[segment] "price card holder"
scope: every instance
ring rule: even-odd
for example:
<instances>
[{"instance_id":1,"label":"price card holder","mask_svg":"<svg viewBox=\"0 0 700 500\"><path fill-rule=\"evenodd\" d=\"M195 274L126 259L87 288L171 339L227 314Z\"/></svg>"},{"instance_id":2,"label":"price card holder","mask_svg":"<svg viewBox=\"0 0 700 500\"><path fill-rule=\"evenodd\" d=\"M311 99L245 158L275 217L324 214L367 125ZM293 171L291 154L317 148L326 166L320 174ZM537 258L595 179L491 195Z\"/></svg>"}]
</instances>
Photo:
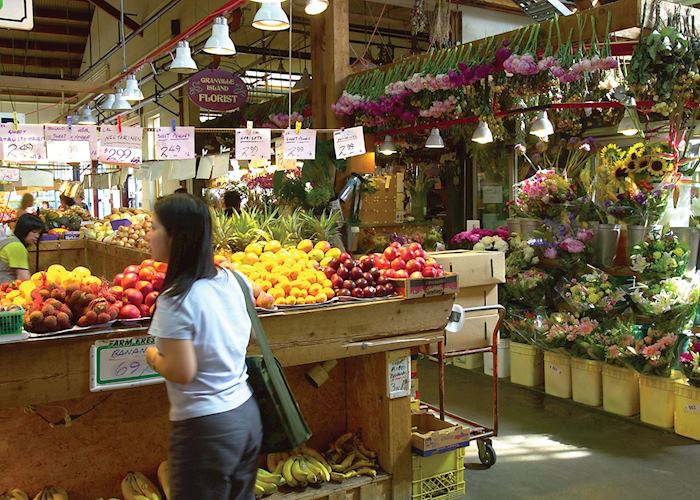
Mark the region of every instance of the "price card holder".
<instances>
[{"instance_id":1,"label":"price card holder","mask_svg":"<svg viewBox=\"0 0 700 500\"><path fill-rule=\"evenodd\" d=\"M235 142L235 160L269 160L272 154L271 139L271 129L236 129Z\"/></svg>"},{"instance_id":2,"label":"price card holder","mask_svg":"<svg viewBox=\"0 0 700 500\"><path fill-rule=\"evenodd\" d=\"M91 346L90 357L90 392L95 392L156 384L164 381L163 377L151 369L146 362L145 352L148 347L155 344L155 338L148 335L143 336L97 341Z\"/></svg>"},{"instance_id":3,"label":"price card holder","mask_svg":"<svg viewBox=\"0 0 700 500\"><path fill-rule=\"evenodd\" d=\"M47 159L50 161L70 163L73 162L85 162L90 161L93 157L93 140L96 144L97 138L96 127L87 125L74 125L69 128L67 125L46 124L44 133L46 141Z\"/></svg>"},{"instance_id":4,"label":"price card holder","mask_svg":"<svg viewBox=\"0 0 700 500\"><path fill-rule=\"evenodd\" d=\"M392 399L409 396L411 392L411 369L410 356L397 356L390 352L387 370L387 396Z\"/></svg>"},{"instance_id":5,"label":"price card holder","mask_svg":"<svg viewBox=\"0 0 700 500\"><path fill-rule=\"evenodd\" d=\"M142 161L142 129L139 127L121 127L121 132L117 126L108 126L102 125L100 133L99 161L103 163L127 166L139 165Z\"/></svg>"},{"instance_id":6,"label":"price card holder","mask_svg":"<svg viewBox=\"0 0 700 500\"><path fill-rule=\"evenodd\" d=\"M195 131L194 127L176 127L174 131L171 127L159 127L156 132L156 160L163 160L190 159L195 159L195 146L194 137Z\"/></svg>"},{"instance_id":7,"label":"price card holder","mask_svg":"<svg viewBox=\"0 0 700 500\"><path fill-rule=\"evenodd\" d=\"M359 126L342 130L335 131L333 135L334 139L334 146L337 159L343 159L364 154L366 154L364 136L363 127Z\"/></svg>"},{"instance_id":8,"label":"price card holder","mask_svg":"<svg viewBox=\"0 0 700 500\"><path fill-rule=\"evenodd\" d=\"M302 129L298 132L295 130L286 130L283 134L283 160L314 160L316 149L316 138L317 134L316 130L308 129Z\"/></svg>"},{"instance_id":9,"label":"price card holder","mask_svg":"<svg viewBox=\"0 0 700 500\"><path fill-rule=\"evenodd\" d=\"M44 139L44 129L43 125L21 125L15 126L11 124L4 124L0 129L0 140L2 143L2 159L9 162L22 163L34 163L46 159L46 151Z\"/></svg>"}]
</instances>

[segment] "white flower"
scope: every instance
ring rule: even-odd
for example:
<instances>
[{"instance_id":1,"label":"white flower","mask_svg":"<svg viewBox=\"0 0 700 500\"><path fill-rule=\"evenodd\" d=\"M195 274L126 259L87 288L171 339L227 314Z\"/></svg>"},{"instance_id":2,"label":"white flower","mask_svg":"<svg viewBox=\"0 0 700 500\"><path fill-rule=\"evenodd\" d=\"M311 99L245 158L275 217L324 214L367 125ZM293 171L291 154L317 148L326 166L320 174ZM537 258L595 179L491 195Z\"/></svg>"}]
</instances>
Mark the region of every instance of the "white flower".
<instances>
[{"instance_id":1,"label":"white flower","mask_svg":"<svg viewBox=\"0 0 700 500\"><path fill-rule=\"evenodd\" d=\"M486 246L489 246L493 244L494 242L494 237L489 236L485 236L479 241L482 243Z\"/></svg>"},{"instance_id":2,"label":"white flower","mask_svg":"<svg viewBox=\"0 0 700 500\"><path fill-rule=\"evenodd\" d=\"M644 271L649 265L645 258L640 255L632 255L631 260L630 269L635 272L640 273L644 272Z\"/></svg>"},{"instance_id":3,"label":"white flower","mask_svg":"<svg viewBox=\"0 0 700 500\"><path fill-rule=\"evenodd\" d=\"M473 250L478 251L482 251L486 250L486 248L484 244L480 241L475 244L474 243Z\"/></svg>"}]
</instances>

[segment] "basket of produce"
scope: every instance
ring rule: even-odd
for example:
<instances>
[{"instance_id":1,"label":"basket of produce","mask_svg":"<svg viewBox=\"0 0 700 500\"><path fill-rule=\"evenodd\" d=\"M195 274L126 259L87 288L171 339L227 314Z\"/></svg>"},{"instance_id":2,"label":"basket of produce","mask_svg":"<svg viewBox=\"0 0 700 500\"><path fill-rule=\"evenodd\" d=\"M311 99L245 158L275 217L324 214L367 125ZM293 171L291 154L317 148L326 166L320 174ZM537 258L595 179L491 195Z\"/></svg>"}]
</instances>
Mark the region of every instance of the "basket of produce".
<instances>
[{"instance_id":1,"label":"basket of produce","mask_svg":"<svg viewBox=\"0 0 700 500\"><path fill-rule=\"evenodd\" d=\"M23 330L24 316L24 310L18 306L10 306L6 309L0 311L0 337L10 335L17 335L22 334Z\"/></svg>"}]
</instances>

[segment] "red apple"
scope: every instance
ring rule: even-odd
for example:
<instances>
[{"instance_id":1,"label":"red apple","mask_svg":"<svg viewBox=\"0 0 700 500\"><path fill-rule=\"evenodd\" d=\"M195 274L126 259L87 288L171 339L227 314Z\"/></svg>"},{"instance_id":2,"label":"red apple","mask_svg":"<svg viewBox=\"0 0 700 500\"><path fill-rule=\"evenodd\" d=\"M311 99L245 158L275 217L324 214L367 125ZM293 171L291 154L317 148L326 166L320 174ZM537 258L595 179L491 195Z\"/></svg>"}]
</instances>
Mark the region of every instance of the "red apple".
<instances>
[{"instance_id":1,"label":"red apple","mask_svg":"<svg viewBox=\"0 0 700 500\"><path fill-rule=\"evenodd\" d=\"M156 261L152 259L145 259L140 265L140 266L142 269L148 267L155 267L155 263Z\"/></svg>"},{"instance_id":2,"label":"red apple","mask_svg":"<svg viewBox=\"0 0 700 500\"><path fill-rule=\"evenodd\" d=\"M121 283L124 275L122 274L124 273L119 273L114 277L113 282L113 284L117 286L121 286Z\"/></svg>"},{"instance_id":3,"label":"red apple","mask_svg":"<svg viewBox=\"0 0 700 500\"><path fill-rule=\"evenodd\" d=\"M328 266L330 267L336 270L337 270L340 265L340 260L337 258L333 258L329 261Z\"/></svg>"},{"instance_id":4,"label":"red apple","mask_svg":"<svg viewBox=\"0 0 700 500\"><path fill-rule=\"evenodd\" d=\"M376 294L376 288L372 286L368 286L363 289L363 297L366 298L374 298Z\"/></svg>"},{"instance_id":5,"label":"red apple","mask_svg":"<svg viewBox=\"0 0 700 500\"><path fill-rule=\"evenodd\" d=\"M336 291L336 295L339 296L352 296L352 294L350 290L349 289L341 288Z\"/></svg>"},{"instance_id":6,"label":"red apple","mask_svg":"<svg viewBox=\"0 0 700 500\"><path fill-rule=\"evenodd\" d=\"M355 281L363 276L362 269L359 267L353 267L350 271L349 275L351 280Z\"/></svg>"},{"instance_id":7,"label":"red apple","mask_svg":"<svg viewBox=\"0 0 700 500\"><path fill-rule=\"evenodd\" d=\"M379 278L381 274L379 270L375 267L373 267L369 271L375 281Z\"/></svg>"},{"instance_id":8,"label":"red apple","mask_svg":"<svg viewBox=\"0 0 700 500\"><path fill-rule=\"evenodd\" d=\"M330 266L326 266L323 270L324 273L327 278L331 280L332 276L336 275L336 269Z\"/></svg>"},{"instance_id":9,"label":"red apple","mask_svg":"<svg viewBox=\"0 0 700 500\"><path fill-rule=\"evenodd\" d=\"M364 272L362 276L369 284L373 284L375 280L373 276L370 272Z\"/></svg>"},{"instance_id":10,"label":"red apple","mask_svg":"<svg viewBox=\"0 0 700 500\"><path fill-rule=\"evenodd\" d=\"M383 256L378 258L375 262L376 267L381 270L382 269L389 269L391 264L389 260Z\"/></svg>"},{"instance_id":11,"label":"red apple","mask_svg":"<svg viewBox=\"0 0 700 500\"><path fill-rule=\"evenodd\" d=\"M138 273L125 273L122 279L120 284L122 288L126 290L132 288L134 288L136 284L139 280Z\"/></svg>"},{"instance_id":12,"label":"red apple","mask_svg":"<svg viewBox=\"0 0 700 500\"><path fill-rule=\"evenodd\" d=\"M138 290L131 288L124 291L124 297L128 303L138 306L140 306L143 302L144 297L142 293Z\"/></svg>"},{"instance_id":13,"label":"red apple","mask_svg":"<svg viewBox=\"0 0 700 500\"><path fill-rule=\"evenodd\" d=\"M395 289L393 284L391 283L387 283L384 287L386 295L387 296L393 295L395 293Z\"/></svg>"},{"instance_id":14,"label":"red apple","mask_svg":"<svg viewBox=\"0 0 700 500\"><path fill-rule=\"evenodd\" d=\"M351 291L356 288L356 285L354 281L348 280L344 280L342 286L342 288L346 289Z\"/></svg>"},{"instance_id":15,"label":"red apple","mask_svg":"<svg viewBox=\"0 0 700 500\"><path fill-rule=\"evenodd\" d=\"M159 292L155 291L149 293L149 294L145 296L144 303L145 304L150 307L151 306L156 303L155 302L159 295Z\"/></svg>"},{"instance_id":16,"label":"red apple","mask_svg":"<svg viewBox=\"0 0 700 500\"><path fill-rule=\"evenodd\" d=\"M376 296L379 297L384 297L386 294L385 287L382 285L377 285L376 288Z\"/></svg>"},{"instance_id":17,"label":"red apple","mask_svg":"<svg viewBox=\"0 0 700 500\"><path fill-rule=\"evenodd\" d=\"M363 257L360 261L360 268L361 266L363 272L367 272L374 267L374 264L372 260L368 257Z\"/></svg>"},{"instance_id":18,"label":"red apple","mask_svg":"<svg viewBox=\"0 0 700 500\"><path fill-rule=\"evenodd\" d=\"M342 261L341 260L342 265L347 269L349 270L355 267L355 261L354 263L353 259L346 259Z\"/></svg>"},{"instance_id":19,"label":"red apple","mask_svg":"<svg viewBox=\"0 0 700 500\"><path fill-rule=\"evenodd\" d=\"M341 263L349 259L350 260L352 260L352 256L348 253L346 252L342 252L338 260L339 260Z\"/></svg>"},{"instance_id":20,"label":"red apple","mask_svg":"<svg viewBox=\"0 0 700 500\"><path fill-rule=\"evenodd\" d=\"M330 279L332 288L337 289L341 288L343 284L343 279L335 273Z\"/></svg>"},{"instance_id":21,"label":"red apple","mask_svg":"<svg viewBox=\"0 0 700 500\"><path fill-rule=\"evenodd\" d=\"M390 279L395 278L397 278L397 274L396 276L397 271L393 269L388 269L385 276Z\"/></svg>"},{"instance_id":22,"label":"red apple","mask_svg":"<svg viewBox=\"0 0 700 500\"><path fill-rule=\"evenodd\" d=\"M402 259L407 262L410 260L414 259L415 256L413 252L407 247L403 247L399 249L399 254Z\"/></svg>"},{"instance_id":23,"label":"red apple","mask_svg":"<svg viewBox=\"0 0 700 500\"><path fill-rule=\"evenodd\" d=\"M436 277L437 273L436 269L432 266L428 266L423 269L422 274L423 277Z\"/></svg>"},{"instance_id":24,"label":"red apple","mask_svg":"<svg viewBox=\"0 0 700 500\"><path fill-rule=\"evenodd\" d=\"M424 259L427 258L427 253L422 249L418 250L413 252L416 257L420 257Z\"/></svg>"},{"instance_id":25,"label":"red apple","mask_svg":"<svg viewBox=\"0 0 700 500\"><path fill-rule=\"evenodd\" d=\"M155 277L151 281L153 285L153 289L156 291L160 291L163 287L166 275L164 272L157 271Z\"/></svg>"},{"instance_id":26,"label":"red apple","mask_svg":"<svg viewBox=\"0 0 700 500\"><path fill-rule=\"evenodd\" d=\"M141 292L144 297L154 291L153 286L149 281L142 280L138 282L134 288L139 291Z\"/></svg>"},{"instance_id":27,"label":"red apple","mask_svg":"<svg viewBox=\"0 0 700 500\"><path fill-rule=\"evenodd\" d=\"M420 265L415 259L412 259L406 262L406 271L410 274L412 274L421 270L421 266Z\"/></svg>"},{"instance_id":28,"label":"red apple","mask_svg":"<svg viewBox=\"0 0 700 500\"><path fill-rule=\"evenodd\" d=\"M426 261L426 266L431 266L436 267L434 266L438 265L435 259L431 257L429 257L425 259Z\"/></svg>"},{"instance_id":29,"label":"red apple","mask_svg":"<svg viewBox=\"0 0 700 500\"><path fill-rule=\"evenodd\" d=\"M444 272L441 268L435 268L436 270L436 277L444 277L445 273Z\"/></svg>"},{"instance_id":30,"label":"red apple","mask_svg":"<svg viewBox=\"0 0 700 500\"><path fill-rule=\"evenodd\" d=\"M383 257L388 261L390 262L397 258L398 256L398 252L396 248L392 246L391 246L386 249L385 249L383 253Z\"/></svg>"},{"instance_id":31,"label":"red apple","mask_svg":"<svg viewBox=\"0 0 700 500\"><path fill-rule=\"evenodd\" d=\"M391 268L396 271L405 269L406 264L404 260L400 258L397 258L391 262Z\"/></svg>"},{"instance_id":32,"label":"red apple","mask_svg":"<svg viewBox=\"0 0 700 500\"><path fill-rule=\"evenodd\" d=\"M166 273L167 271L167 263L159 262L155 261L153 268L154 266L156 270L158 272Z\"/></svg>"},{"instance_id":33,"label":"red apple","mask_svg":"<svg viewBox=\"0 0 700 500\"><path fill-rule=\"evenodd\" d=\"M387 277L385 276L380 275L376 280L377 285L386 285L387 281Z\"/></svg>"},{"instance_id":34,"label":"red apple","mask_svg":"<svg viewBox=\"0 0 700 500\"><path fill-rule=\"evenodd\" d=\"M413 271L409 276L409 278L415 279L416 278L422 278L423 276L421 272L422 271Z\"/></svg>"},{"instance_id":35,"label":"red apple","mask_svg":"<svg viewBox=\"0 0 700 500\"><path fill-rule=\"evenodd\" d=\"M141 317L148 317L150 316L150 312L151 306L149 306L145 304L142 304L139 306Z\"/></svg>"},{"instance_id":36,"label":"red apple","mask_svg":"<svg viewBox=\"0 0 700 500\"><path fill-rule=\"evenodd\" d=\"M134 273L138 275L138 274L140 271L140 266L136 265L131 265L127 267L126 267L123 273L123 274Z\"/></svg>"},{"instance_id":37,"label":"red apple","mask_svg":"<svg viewBox=\"0 0 700 500\"><path fill-rule=\"evenodd\" d=\"M421 269L425 267L426 265L426 259L423 257L418 256L418 257L415 258L415 261L419 263Z\"/></svg>"},{"instance_id":38,"label":"red apple","mask_svg":"<svg viewBox=\"0 0 700 500\"><path fill-rule=\"evenodd\" d=\"M354 288L351 293L352 293L352 296L358 298L362 298L364 297L362 289L358 287L359 288Z\"/></svg>"},{"instance_id":39,"label":"red apple","mask_svg":"<svg viewBox=\"0 0 700 500\"><path fill-rule=\"evenodd\" d=\"M114 286L109 289L109 290L114 296L117 300L120 300L124 291L123 287L119 286Z\"/></svg>"},{"instance_id":40,"label":"red apple","mask_svg":"<svg viewBox=\"0 0 700 500\"><path fill-rule=\"evenodd\" d=\"M396 271L396 278L401 279L407 279L409 276L405 269L401 269L401 270Z\"/></svg>"},{"instance_id":41,"label":"red apple","mask_svg":"<svg viewBox=\"0 0 700 500\"><path fill-rule=\"evenodd\" d=\"M401 244L399 242L395 241L393 242L392 242L390 246L397 249L401 247Z\"/></svg>"},{"instance_id":42,"label":"red apple","mask_svg":"<svg viewBox=\"0 0 700 500\"><path fill-rule=\"evenodd\" d=\"M338 267L337 274L337 275L341 277L344 281L345 280L349 278L349 272L346 267L342 265Z\"/></svg>"},{"instance_id":43,"label":"red apple","mask_svg":"<svg viewBox=\"0 0 700 500\"><path fill-rule=\"evenodd\" d=\"M119 312L118 318L122 319L136 319L141 317L140 308L132 304L127 304L122 306Z\"/></svg>"},{"instance_id":44,"label":"red apple","mask_svg":"<svg viewBox=\"0 0 700 500\"><path fill-rule=\"evenodd\" d=\"M422 250L422 247L420 243L415 242L408 244L408 248L412 251L415 252L419 250Z\"/></svg>"},{"instance_id":45,"label":"red apple","mask_svg":"<svg viewBox=\"0 0 700 500\"><path fill-rule=\"evenodd\" d=\"M355 283L358 288L364 288L368 286L368 282L364 278L360 278L356 280Z\"/></svg>"},{"instance_id":46,"label":"red apple","mask_svg":"<svg viewBox=\"0 0 700 500\"><path fill-rule=\"evenodd\" d=\"M138 274L139 274L139 278L142 280L151 281L155 276L157 272L154 267L148 266L146 267L142 267Z\"/></svg>"}]
</instances>

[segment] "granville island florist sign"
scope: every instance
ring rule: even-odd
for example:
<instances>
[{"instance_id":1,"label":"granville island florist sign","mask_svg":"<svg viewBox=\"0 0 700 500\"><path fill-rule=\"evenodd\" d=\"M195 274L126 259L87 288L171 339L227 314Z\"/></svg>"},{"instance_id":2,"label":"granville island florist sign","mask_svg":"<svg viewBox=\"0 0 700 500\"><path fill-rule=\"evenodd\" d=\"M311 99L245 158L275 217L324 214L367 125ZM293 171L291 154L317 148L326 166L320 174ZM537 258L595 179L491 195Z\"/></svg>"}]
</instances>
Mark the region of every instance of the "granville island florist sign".
<instances>
[{"instance_id":1,"label":"granville island florist sign","mask_svg":"<svg viewBox=\"0 0 700 500\"><path fill-rule=\"evenodd\" d=\"M189 98L197 105L201 108L216 111L232 111L242 106L246 102L248 94L246 85L238 75L219 69L208 69L199 72L190 79L188 89Z\"/></svg>"}]
</instances>

